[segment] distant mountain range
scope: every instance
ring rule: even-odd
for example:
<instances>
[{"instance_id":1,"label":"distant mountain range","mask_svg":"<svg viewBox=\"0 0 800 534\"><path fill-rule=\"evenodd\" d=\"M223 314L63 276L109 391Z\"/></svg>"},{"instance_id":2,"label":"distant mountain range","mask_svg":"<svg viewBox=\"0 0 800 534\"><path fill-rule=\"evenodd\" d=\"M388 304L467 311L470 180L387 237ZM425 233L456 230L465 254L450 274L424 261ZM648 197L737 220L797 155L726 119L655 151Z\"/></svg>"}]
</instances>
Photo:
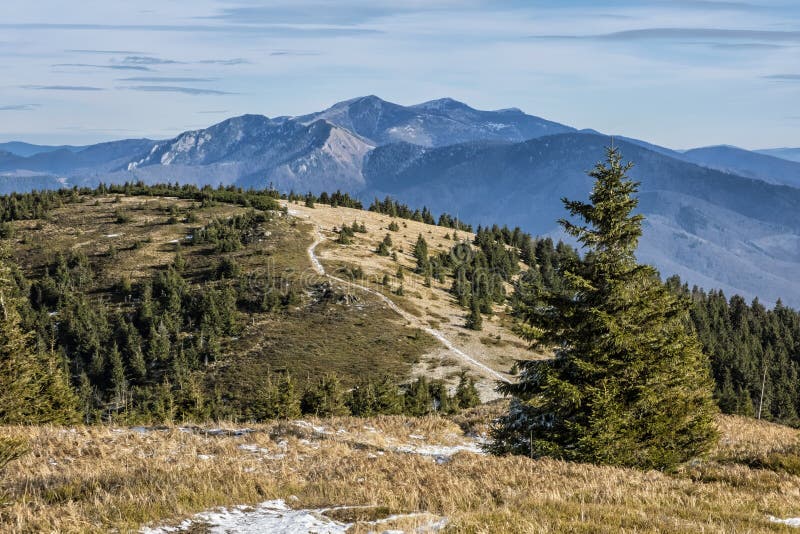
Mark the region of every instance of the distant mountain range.
<instances>
[{"instance_id":1,"label":"distant mountain range","mask_svg":"<svg viewBox=\"0 0 800 534\"><path fill-rule=\"evenodd\" d=\"M756 152L780 158L791 161L800 162L800 148L776 148L772 149L765 149L757 150Z\"/></svg>"},{"instance_id":2,"label":"distant mountain range","mask_svg":"<svg viewBox=\"0 0 800 534\"><path fill-rule=\"evenodd\" d=\"M406 107L369 96L340 102L326 110L301 116L268 118L260 115L237 116L203 130L186 132L170 140L125 140L83 147L46 147L17 142L0 144L0 192L127 181L235 184L244 187L273 187L301 192L344 189L369 202L373 196L391 195L414 206L426 205L436 212L446 211L472 223L517 225L534 234L559 234L555 221L564 215L560 197L585 198L592 184L585 172L604 157L604 147L614 142L635 165L631 175L641 182L640 209L647 219L639 256L668 275L676 273L691 283L760 298L770 304L778 299L800 308L800 180L800 149L749 151L727 146L699 148L682 152L621 136L612 139L593 130L580 130L524 113L516 108L483 112L449 98Z\"/></svg>"}]
</instances>

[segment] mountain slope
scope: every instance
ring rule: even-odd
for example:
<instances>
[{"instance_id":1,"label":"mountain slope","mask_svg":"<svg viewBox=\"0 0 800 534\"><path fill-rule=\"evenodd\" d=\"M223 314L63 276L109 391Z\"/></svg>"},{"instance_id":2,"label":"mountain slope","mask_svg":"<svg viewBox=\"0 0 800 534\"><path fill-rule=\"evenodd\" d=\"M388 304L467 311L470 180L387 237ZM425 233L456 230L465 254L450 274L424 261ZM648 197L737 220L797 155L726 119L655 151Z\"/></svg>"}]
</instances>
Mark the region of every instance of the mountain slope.
<instances>
[{"instance_id":1,"label":"mountain slope","mask_svg":"<svg viewBox=\"0 0 800 534\"><path fill-rule=\"evenodd\" d=\"M796 162L800 162L800 148L777 148L773 149L766 149L756 150L755 152L787 160Z\"/></svg>"},{"instance_id":2,"label":"mountain slope","mask_svg":"<svg viewBox=\"0 0 800 534\"><path fill-rule=\"evenodd\" d=\"M735 147L722 145L692 149L680 154L681 159L721 171L766 181L770 183L788 185L795 187L800 187L800 162L794 162L761 153L749 151Z\"/></svg>"},{"instance_id":3,"label":"mountain slope","mask_svg":"<svg viewBox=\"0 0 800 534\"><path fill-rule=\"evenodd\" d=\"M172 179L181 181L234 183L244 187L265 187L271 183L281 189L315 190L344 188L350 190L357 190L363 187L361 168L363 157L374 147L347 131L321 119L306 125L287 118L271 119L258 115L246 115L227 120L204 130L187 132L169 141L156 144L146 155L130 162L125 170L140 179L150 182Z\"/></svg>"},{"instance_id":4,"label":"mountain slope","mask_svg":"<svg viewBox=\"0 0 800 534\"><path fill-rule=\"evenodd\" d=\"M677 273L688 281L773 302L779 298L796 306L800 305L800 286L795 275L800 264L800 190L722 173L669 157L624 141L615 140L627 159L637 164L630 174L641 183L641 210L648 218L639 255L642 260L658 266L665 275ZM602 159L610 138L585 134L563 134L515 144L469 144L418 151L411 161L399 168L395 161L409 150L404 144L377 148L368 159L364 169L372 195L391 194L413 205L426 204L435 211L447 211L479 224L502 223L518 225L533 233L559 233L555 221L565 215L560 197L586 199L592 183L585 172Z\"/></svg>"},{"instance_id":5,"label":"mountain slope","mask_svg":"<svg viewBox=\"0 0 800 534\"><path fill-rule=\"evenodd\" d=\"M324 119L349 130L377 145L403 141L423 146L441 146L478 140L520 141L540 136L575 131L573 128L526 114L517 109L509 109L493 111L481 111L449 98L439 99L408 107L388 102L371 95L341 102L324 111L299 117L299 121L306 123L316 120Z\"/></svg>"},{"instance_id":6,"label":"mountain slope","mask_svg":"<svg viewBox=\"0 0 800 534\"><path fill-rule=\"evenodd\" d=\"M8 153L4 154L0 153L0 171L23 175L27 172L72 176L95 176L99 174L124 168L131 157L149 150L156 143L148 139L131 139L91 145L76 152L69 148L61 148L51 151L37 153L28 157L19 156Z\"/></svg>"},{"instance_id":7,"label":"mountain slope","mask_svg":"<svg viewBox=\"0 0 800 534\"><path fill-rule=\"evenodd\" d=\"M27 157L42 153L51 152L64 149L74 152L77 152L87 147L72 146L68 145L57 146L37 145L23 142L13 141L12 142L0 143L0 152L8 152L18 156Z\"/></svg>"}]
</instances>

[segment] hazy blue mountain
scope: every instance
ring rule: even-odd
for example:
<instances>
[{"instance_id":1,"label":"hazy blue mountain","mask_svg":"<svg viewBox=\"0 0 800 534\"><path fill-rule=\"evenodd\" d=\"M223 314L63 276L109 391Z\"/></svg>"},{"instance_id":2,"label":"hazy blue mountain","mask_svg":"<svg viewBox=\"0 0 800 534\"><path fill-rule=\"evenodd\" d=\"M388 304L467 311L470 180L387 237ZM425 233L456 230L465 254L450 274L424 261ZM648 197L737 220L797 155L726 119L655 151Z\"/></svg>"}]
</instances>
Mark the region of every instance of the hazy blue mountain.
<instances>
[{"instance_id":1,"label":"hazy blue mountain","mask_svg":"<svg viewBox=\"0 0 800 534\"><path fill-rule=\"evenodd\" d=\"M23 176L33 173L66 177L80 177L85 178L125 168L133 156L151 149L155 142L147 139L132 139L92 145L75 152L69 149L63 148L52 151L38 153L28 157L17 156L9 153L0 153L0 171L9 174Z\"/></svg>"},{"instance_id":2,"label":"hazy blue mountain","mask_svg":"<svg viewBox=\"0 0 800 534\"><path fill-rule=\"evenodd\" d=\"M27 157L41 153L50 152L63 149L75 152L82 150L87 147L72 146L68 145L56 146L37 145L18 141L11 141L13 142L0 143L0 152L8 152L18 156Z\"/></svg>"},{"instance_id":3,"label":"hazy blue mountain","mask_svg":"<svg viewBox=\"0 0 800 534\"><path fill-rule=\"evenodd\" d=\"M787 160L796 162L800 162L800 148L775 148L771 149L766 149L756 150L755 152Z\"/></svg>"},{"instance_id":4,"label":"hazy blue mountain","mask_svg":"<svg viewBox=\"0 0 800 534\"><path fill-rule=\"evenodd\" d=\"M318 120L307 124L288 118L271 119L260 115L245 115L224 121L207 129L187 132L171 140L157 143L145 154L129 163L124 171L115 175L120 178L127 175L150 182L169 180L186 181L197 183L233 183L246 187L265 187L271 183L280 189L317 190L342 188L359 191L364 185L361 168L364 155L374 147L346 130L323 120Z\"/></svg>"},{"instance_id":5,"label":"hazy blue mountain","mask_svg":"<svg viewBox=\"0 0 800 534\"><path fill-rule=\"evenodd\" d=\"M724 145L693 149L683 152L681 158L694 163L725 172L758 179L772 183L800 187L800 162L795 162L761 153L749 151L735 147Z\"/></svg>"},{"instance_id":6,"label":"hazy blue mountain","mask_svg":"<svg viewBox=\"0 0 800 534\"><path fill-rule=\"evenodd\" d=\"M570 127L527 114L515 108L492 111L482 111L474 109L463 103L447 98L435 100L412 106L403 106L385 101L372 95L340 102L326 110L296 118L305 123L323 119L355 133L371 144L379 145L403 141L423 146L441 146L478 140L520 141L541 136L576 131Z\"/></svg>"},{"instance_id":7,"label":"hazy blue mountain","mask_svg":"<svg viewBox=\"0 0 800 534\"><path fill-rule=\"evenodd\" d=\"M626 158L636 163L631 175L642 182L640 210L648 217L639 255L642 260L656 265L665 274L677 273L690 282L772 302L778 298L800 307L800 229L800 189L779 186L702 167L614 138ZM376 196L390 194L412 205L426 205L435 211L446 211L472 222L518 225L533 233L558 233L556 220L565 216L560 197L586 199L592 184L585 172L604 157L604 147L610 143L609 137L584 134L563 134L513 144L477 143L415 150L404 143L376 148L369 156L364 170L369 189L366 193Z\"/></svg>"}]
</instances>

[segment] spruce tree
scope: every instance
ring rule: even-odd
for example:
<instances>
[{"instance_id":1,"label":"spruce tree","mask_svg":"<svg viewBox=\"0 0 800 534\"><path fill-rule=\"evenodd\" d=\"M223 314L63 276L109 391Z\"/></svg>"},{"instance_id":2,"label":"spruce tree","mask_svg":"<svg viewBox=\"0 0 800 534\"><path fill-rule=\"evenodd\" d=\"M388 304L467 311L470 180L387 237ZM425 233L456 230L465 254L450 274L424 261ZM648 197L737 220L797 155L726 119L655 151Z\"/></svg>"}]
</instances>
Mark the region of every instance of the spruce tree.
<instances>
[{"instance_id":1,"label":"spruce tree","mask_svg":"<svg viewBox=\"0 0 800 534\"><path fill-rule=\"evenodd\" d=\"M414 247L413 254L416 260L416 265L415 272L418 274L427 274L430 270L430 262L428 256L428 247L426 241L420 233Z\"/></svg>"},{"instance_id":2,"label":"spruce tree","mask_svg":"<svg viewBox=\"0 0 800 534\"><path fill-rule=\"evenodd\" d=\"M480 306L477 299L473 296L470 303L470 311L467 317L465 326L469 329L478 331L482 329L482 317L481 313Z\"/></svg>"},{"instance_id":3,"label":"spruce tree","mask_svg":"<svg viewBox=\"0 0 800 534\"><path fill-rule=\"evenodd\" d=\"M475 386L475 381L462 372L459 382L457 386L454 398L459 408L463 409L477 406L481 403L479 395Z\"/></svg>"},{"instance_id":4,"label":"spruce tree","mask_svg":"<svg viewBox=\"0 0 800 534\"><path fill-rule=\"evenodd\" d=\"M561 292L536 287L521 308L522 332L535 347L554 349L553 359L520 362L519 381L499 388L503 393L513 396L510 412L495 424L489 449L496 453L511 453L635 467L665 469L707 452L716 440L715 413L708 363L694 334L684 327L689 303L670 292L653 267L637 264L634 254L641 232L642 215L635 215L637 184L626 176L631 164L623 164L619 150L609 148L606 163L600 163L588 174L596 181L588 203L563 199L567 210L583 222L559 221L563 228L585 248L585 257L562 265L565 287Z\"/></svg>"},{"instance_id":5,"label":"spruce tree","mask_svg":"<svg viewBox=\"0 0 800 534\"><path fill-rule=\"evenodd\" d=\"M60 359L51 349L36 350L30 334L23 331L19 309L22 300L17 294L17 289L12 277L12 271L4 259L0 259L0 424L36 424L47 423L66 424L74 422L78 417L76 396Z\"/></svg>"}]
</instances>

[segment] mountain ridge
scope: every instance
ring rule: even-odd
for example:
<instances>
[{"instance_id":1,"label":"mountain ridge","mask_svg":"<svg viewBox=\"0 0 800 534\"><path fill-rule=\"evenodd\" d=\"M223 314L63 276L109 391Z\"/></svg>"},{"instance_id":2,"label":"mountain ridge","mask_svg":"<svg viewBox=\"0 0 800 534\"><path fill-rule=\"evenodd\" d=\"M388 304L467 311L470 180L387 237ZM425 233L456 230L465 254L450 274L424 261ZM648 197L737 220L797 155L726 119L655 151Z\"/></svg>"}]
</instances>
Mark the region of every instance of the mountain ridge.
<instances>
[{"instance_id":1,"label":"mountain ridge","mask_svg":"<svg viewBox=\"0 0 800 534\"><path fill-rule=\"evenodd\" d=\"M370 95L339 102L322 111L293 117L249 114L227 119L207 128L184 132L168 140L125 140L89 146L76 152L62 148L25 157L0 152L0 191L7 192L14 188L81 186L135 181L227 185L316 193L341 189L366 200L384 195L452 214L474 223L506 223L534 233L557 235L555 221L564 215L560 197L587 198L591 183L584 173L603 157L606 145L620 145L626 158L635 162L634 177L642 179L641 210L649 219L643 242L643 258L661 268L665 275L677 273L689 281L773 302L778 298L800 307L800 284L786 273L800 267L800 233L796 215L800 210L794 185L800 185L800 163L728 147L681 152L624 136L610 137L590 129L579 130L510 108L486 112L446 97L405 107Z\"/></svg>"}]
</instances>

